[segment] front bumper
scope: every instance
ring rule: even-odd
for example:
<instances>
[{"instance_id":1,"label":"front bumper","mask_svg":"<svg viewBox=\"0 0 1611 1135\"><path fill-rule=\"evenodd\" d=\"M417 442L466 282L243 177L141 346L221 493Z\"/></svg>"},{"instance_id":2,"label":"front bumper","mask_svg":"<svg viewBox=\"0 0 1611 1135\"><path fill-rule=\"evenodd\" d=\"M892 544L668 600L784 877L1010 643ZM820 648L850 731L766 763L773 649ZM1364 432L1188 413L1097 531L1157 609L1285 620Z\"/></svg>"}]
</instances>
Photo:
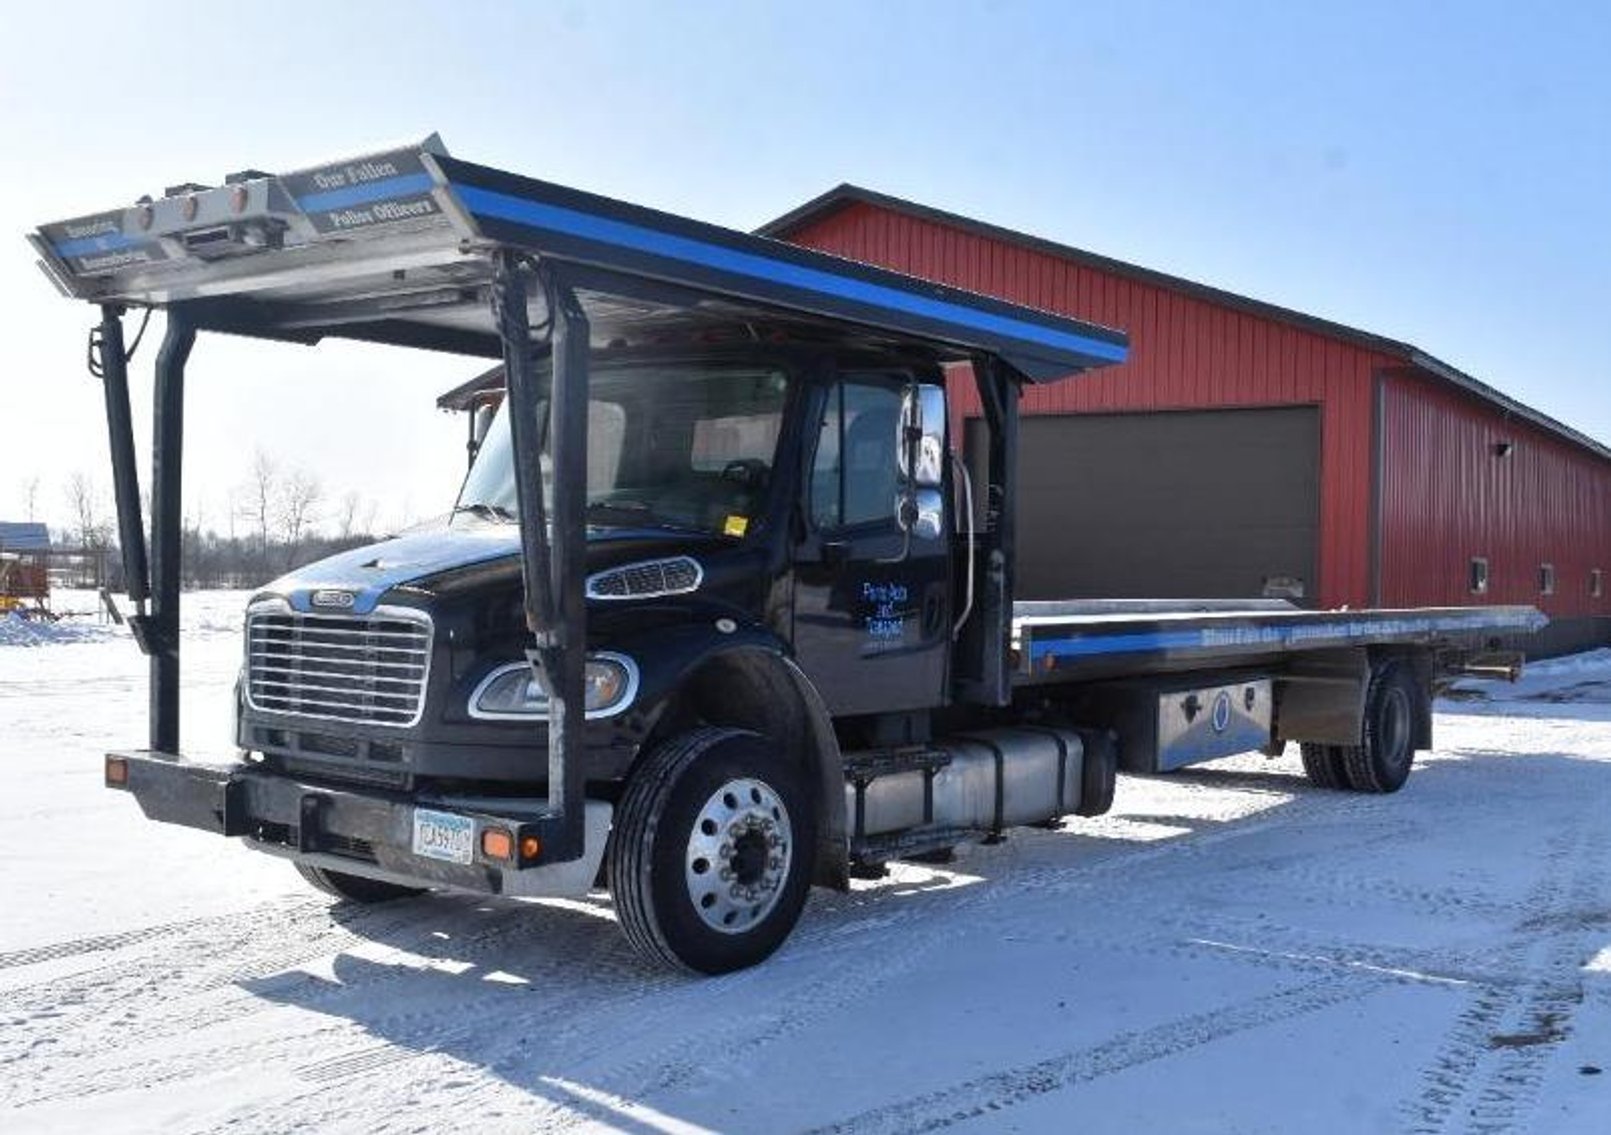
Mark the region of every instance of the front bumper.
<instances>
[{"instance_id":1,"label":"front bumper","mask_svg":"<svg viewBox=\"0 0 1611 1135\"><path fill-rule=\"evenodd\" d=\"M148 819L245 839L253 848L348 873L426 887L511 895L575 895L587 892L596 876L612 814L609 803L586 800L583 846L568 854L561 817L547 811L543 800L418 795L306 781L251 764L206 765L171 753L127 750L106 755L107 786L130 792ZM470 863L449 862L414 853L413 838L416 808L463 817L475 824ZM485 854L481 835L490 828L506 832L515 855L506 861ZM537 855L522 855L530 837L537 839Z\"/></svg>"}]
</instances>

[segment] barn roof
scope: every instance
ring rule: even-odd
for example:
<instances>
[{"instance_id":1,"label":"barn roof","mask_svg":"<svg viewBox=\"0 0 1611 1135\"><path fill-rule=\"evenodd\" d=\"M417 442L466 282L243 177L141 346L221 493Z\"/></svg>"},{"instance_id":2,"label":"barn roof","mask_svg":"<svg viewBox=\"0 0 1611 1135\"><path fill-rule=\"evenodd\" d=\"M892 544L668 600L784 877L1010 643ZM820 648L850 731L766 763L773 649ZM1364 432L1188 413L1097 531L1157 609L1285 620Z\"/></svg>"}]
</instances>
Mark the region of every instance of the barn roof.
<instances>
[{"instance_id":1,"label":"barn roof","mask_svg":"<svg viewBox=\"0 0 1611 1135\"><path fill-rule=\"evenodd\" d=\"M1522 419L1603 459L1611 460L1611 447L1506 394L1412 344L1215 287L845 182L754 230L757 235L786 240L815 223L857 203L916 218L1064 260L1099 271L1187 295L1198 300L1329 337L1395 358L1433 378L1471 394L1507 416Z\"/></svg>"}]
</instances>

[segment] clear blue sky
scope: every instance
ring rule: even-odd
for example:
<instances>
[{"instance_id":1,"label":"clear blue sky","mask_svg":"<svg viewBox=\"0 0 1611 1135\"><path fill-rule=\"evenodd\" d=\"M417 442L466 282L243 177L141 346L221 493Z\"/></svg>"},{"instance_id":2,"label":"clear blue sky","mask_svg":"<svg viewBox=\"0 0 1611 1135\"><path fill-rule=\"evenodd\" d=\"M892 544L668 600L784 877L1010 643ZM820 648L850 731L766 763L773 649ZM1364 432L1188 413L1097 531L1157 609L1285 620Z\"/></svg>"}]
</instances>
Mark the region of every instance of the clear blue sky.
<instances>
[{"instance_id":1,"label":"clear blue sky","mask_svg":"<svg viewBox=\"0 0 1611 1135\"><path fill-rule=\"evenodd\" d=\"M10 11L0 55L0 205L13 233L0 256L0 516L21 516L23 482L40 475L39 512L54 520L64 513L61 485L75 468L104 477L104 426L80 357L90 311L54 297L19 235L34 223L108 207L181 180L214 181L235 168L286 169L438 130L460 156L746 229L844 179L1410 341L1593 436L1611 442L1611 393L1604 345L1611 295L1611 4L1299 4L861 3L347 3L311 6L213 3L42 5ZM222 341L199 347L193 365L187 502L222 530L230 487L243 481L254 438L284 463L316 469L333 497L352 487L380 501L383 521L441 511L457 486L460 433L430 402L474 366L355 347L313 352Z\"/></svg>"}]
</instances>

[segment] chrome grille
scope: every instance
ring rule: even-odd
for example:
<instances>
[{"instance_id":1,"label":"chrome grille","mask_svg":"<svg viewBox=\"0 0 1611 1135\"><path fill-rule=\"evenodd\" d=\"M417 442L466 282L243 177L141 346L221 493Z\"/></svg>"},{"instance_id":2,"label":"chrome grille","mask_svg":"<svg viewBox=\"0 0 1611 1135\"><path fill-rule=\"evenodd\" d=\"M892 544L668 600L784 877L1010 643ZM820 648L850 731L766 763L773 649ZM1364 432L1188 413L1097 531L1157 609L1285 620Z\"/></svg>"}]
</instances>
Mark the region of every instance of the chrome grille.
<instances>
[{"instance_id":1,"label":"chrome grille","mask_svg":"<svg viewBox=\"0 0 1611 1135\"><path fill-rule=\"evenodd\" d=\"M367 616L298 613L279 601L252 607L247 618L247 701L256 710L321 719L403 727L416 724L422 713L431 650L432 626L428 615L410 608L380 607Z\"/></svg>"}]
</instances>

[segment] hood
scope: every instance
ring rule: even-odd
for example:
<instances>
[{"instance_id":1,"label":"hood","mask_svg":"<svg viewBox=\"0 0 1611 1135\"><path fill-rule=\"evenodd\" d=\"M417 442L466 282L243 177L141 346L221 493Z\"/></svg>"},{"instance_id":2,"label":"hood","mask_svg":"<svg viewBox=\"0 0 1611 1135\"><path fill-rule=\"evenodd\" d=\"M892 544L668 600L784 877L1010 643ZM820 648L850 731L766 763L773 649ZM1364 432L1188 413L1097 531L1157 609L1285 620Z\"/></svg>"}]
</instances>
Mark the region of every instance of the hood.
<instances>
[{"instance_id":1,"label":"hood","mask_svg":"<svg viewBox=\"0 0 1611 1135\"><path fill-rule=\"evenodd\" d=\"M515 525L473 521L421 528L381 542L339 553L292 571L268 584L261 592L283 596L295 610L309 613L332 608L362 616L371 613L387 591L450 571L500 560L518 561L520 550L519 528ZM589 528L589 550L600 544L616 545L620 552L643 552L688 540L662 530ZM344 593L336 604L314 604L314 594L324 591ZM617 559L618 555L589 555L590 568L600 566L597 561Z\"/></svg>"}]
</instances>

